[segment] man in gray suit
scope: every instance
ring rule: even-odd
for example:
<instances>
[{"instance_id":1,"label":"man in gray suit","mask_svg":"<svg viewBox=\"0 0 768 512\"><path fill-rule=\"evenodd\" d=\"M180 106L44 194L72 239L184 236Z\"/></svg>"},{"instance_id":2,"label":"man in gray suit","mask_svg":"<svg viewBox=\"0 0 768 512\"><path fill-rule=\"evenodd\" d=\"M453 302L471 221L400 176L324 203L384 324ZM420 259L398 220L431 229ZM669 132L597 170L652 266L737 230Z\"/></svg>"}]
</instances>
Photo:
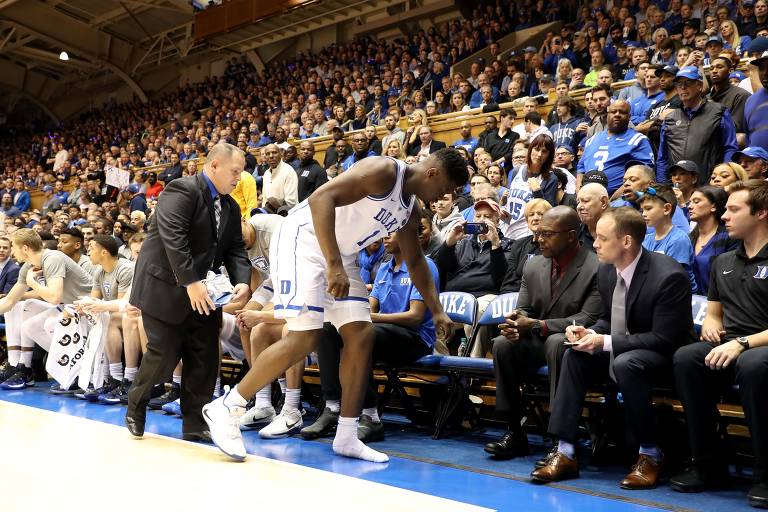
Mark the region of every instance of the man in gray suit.
<instances>
[{"instance_id":1,"label":"man in gray suit","mask_svg":"<svg viewBox=\"0 0 768 512\"><path fill-rule=\"evenodd\" d=\"M527 439L521 427L522 418L520 384L545 364L549 365L550 385L553 394L564 350L565 332L567 325L592 325L601 314L601 303L596 281L598 262L596 255L587 247L581 246L579 240L580 221L577 213L571 207L559 206L548 211L542 218L538 235L542 254L532 258L525 267L516 309L500 327L502 335L494 339L493 352L497 388L496 409L508 419L508 430L500 440L486 445L484 450L500 460L529 454Z\"/></svg>"}]
</instances>

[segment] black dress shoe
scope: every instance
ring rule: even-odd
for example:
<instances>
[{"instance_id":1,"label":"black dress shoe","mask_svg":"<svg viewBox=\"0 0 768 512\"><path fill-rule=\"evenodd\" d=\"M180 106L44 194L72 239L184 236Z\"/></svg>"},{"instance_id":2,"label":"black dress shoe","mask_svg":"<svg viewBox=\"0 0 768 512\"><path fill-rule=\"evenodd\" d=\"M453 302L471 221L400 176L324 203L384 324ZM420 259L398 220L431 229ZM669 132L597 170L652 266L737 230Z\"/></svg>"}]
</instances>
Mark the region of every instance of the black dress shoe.
<instances>
[{"instance_id":1,"label":"black dress shoe","mask_svg":"<svg viewBox=\"0 0 768 512\"><path fill-rule=\"evenodd\" d=\"M212 443L210 431L206 430L205 431L193 432L184 432L182 435L182 439L186 441L206 443Z\"/></svg>"},{"instance_id":2,"label":"black dress shoe","mask_svg":"<svg viewBox=\"0 0 768 512\"><path fill-rule=\"evenodd\" d=\"M768 509L768 482L762 482L754 485L750 490L748 494L748 501L751 506L763 509Z\"/></svg>"},{"instance_id":3,"label":"black dress shoe","mask_svg":"<svg viewBox=\"0 0 768 512\"><path fill-rule=\"evenodd\" d=\"M326 407L322 413L312 425L303 428L300 432L303 439L310 440L326 436L335 431L338 423L339 412L334 412Z\"/></svg>"},{"instance_id":4,"label":"black dress shoe","mask_svg":"<svg viewBox=\"0 0 768 512\"><path fill-rule=\"evenodd\" d=\"M542 468L548 465L551 459L557 452L557 443L555 443L550 450L544 457L540 459L535 462L535 468L538 469Z\"/></svg>"},{"instance_id":5,"label":"black dress shoe","mask_svg":"<svg viewBox=\"0 0 768 512\"><path fill-rule=\"evenodd\" d=\"M527 438L524 432L520 431L516 432L507 431L499 441L486 444L484 450L488 453L499 459L510 459L519 456L524 456L530 454Z\"/></svg>"},{"instance_id":6,"label":"black dress shoe","mask_svg":"<svg viewBox=\"0 0 768 512\"><path fill-rule=\"evenodd\" d=\"M144 419L140 420L130 416L126 415L125 419L125 423L129 431L133 436L138 437L142 437L144 433Z\"/></svg>"},{"instance_id":7,"label":"black dress shoe","mask_svg":"<svg viewBox=\"0 0 768 512\"><path fill-rule=\"evenodd\" d=\"M697 493L725 482L728 477L727 467L718 465L693 464L683 472L674 476L670 480L670 487L677 492L693 493Z\"/></svg>"}]
</instances>

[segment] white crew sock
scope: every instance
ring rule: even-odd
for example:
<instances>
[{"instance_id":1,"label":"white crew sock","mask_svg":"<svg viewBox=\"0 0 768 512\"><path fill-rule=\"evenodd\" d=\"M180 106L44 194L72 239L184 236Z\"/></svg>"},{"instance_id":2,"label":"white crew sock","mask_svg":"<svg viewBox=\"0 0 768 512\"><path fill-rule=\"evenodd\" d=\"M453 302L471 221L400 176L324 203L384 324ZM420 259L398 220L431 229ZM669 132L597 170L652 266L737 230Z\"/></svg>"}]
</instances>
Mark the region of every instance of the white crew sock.
<instances>
[{"instance_id":1,"label":"white crew sock","mask_svg":"<svg viewBox=\"0 0 768 512\"><path fill-rule=\"evenodd\" d=\"M271 396L271 386L267 385L258 391L255 397L255 407L260 408L272 407Z\"/></svg>"},{"instance_id":2,"label":"white crew sock","mask_svg":"<svg viewBox=\"0 0 768 512\"><path fill-rule=\"evenodd\" d=\"M21 351L20 356L19 363L24 366L31 369L33 352L31 351Z\"/></svg>"},{"instance_id":3,"label":"white crew sock","mask_svg":"<svg viewBox=\"0 0 768 512\"><path fill-rule=\"evenodd\" d=\"M9 350L8 353L8 364L12 366L18 366L20 360L21 354L21 350L17 349L13 349L15 350Z\"/></svg>"},{"instance_id":4,"label":"white crew sock","mask_svg":"<svg viewBox=\"0 0 768 512\"><path fill-rule=\"evenodd\" d=\"M285 399L283 407L283 411L293 411L298 410L300 403L300 389L286 389L285 395Z\"/></svg>"},{"instance_id":5,"label":"white crew sock","mask_svg":"<svg viewBox=\"0 0 768 512\"><path fill-rule=\"evenodd\" d=\"M113 378L121 382L123 378L123 368L122 363L118 362L119 363L109 363L109 375Z\"/></svg>"},{"instance_id":6,"label":"white crew sock","mask_svg":"<svg viewBox=\"0 0 768 512\"><path fill-rule=\"evenodd\" d=\"M182 376L180 375L175 375L175 373L172 377L172 382L175 384L180 385Z\"/></svg>"},{"instance_id":7,"label":"white crew sock","mask_svg":"<svg viewBox=\"0 0 768 512\"><path fill-rule=\"evenodd\" d=\"M357 437L358 418L350 418L340 417L338 421L337 431L333 443L333 449L336 454L348 457L374 462L384 463L390 461L387 455L372 449L361 442Z\"/></svg>"},{"instance_id":8,"label":"white crew sock","mask_svg":"<svg viewBox=\"0 0 768 512\"><path fill-rule=\"evenodd\" d=\"M277 379L282 393L285 394L287 389L287 381L285 377Z\"/></svg>"},{"instance_id":9,"label":"white crew sock","mask_svg":"<svg viewBox=\"0 0 768 512\"><path fill-rule=\"evenodd\" d=\"M235 406L243 408L247 406L247 400L241 396L236 386L230 390L228 394L224 395L224 405L228 407Z\"/></svg>"},{"instance_id":10,"label":"white crew sock","mask_svg":"<svg viewBox=\"0 0 768 512\"><path fill-rule=\"evenodd\" d=\"M366 415L370 417L373 422L378 423L381 421L376 407L371 407L373 408L364 408L362 411L362 415Z\"/></svg>"},{"instance_id":11,"label":"white crew sock","mask_svg":"<svg viewBox=\"0 0 768 512\"><path fill-rule=\"evenodd\" d=\"M326 406L331 412L338 413L340 412L340 401L338 400L326 400L325 403Z\"/></svg>"},{"instance_id":12,"label":"white crew sock","mask_svg":"<svg viewBox=\"0 0 768 512\"><path fill-rule=\"evenodd\" d=\"M137 367L132 368L126 367L125 369L124 378L128 381L133 382L137 373L138 369Z\"/></svg>"},{"instance_id":13,"label":"white crew sock","mask_svg":"<svg viewBox=\"0 0 768 512\"><path fill-rule=\"evenodd\" d=\"M573 459L575 455L575 448L573 444L563 440L559 440L558 445L558 452L559 452L567 456L568 458Z\"/></svg>"}]
</instances>

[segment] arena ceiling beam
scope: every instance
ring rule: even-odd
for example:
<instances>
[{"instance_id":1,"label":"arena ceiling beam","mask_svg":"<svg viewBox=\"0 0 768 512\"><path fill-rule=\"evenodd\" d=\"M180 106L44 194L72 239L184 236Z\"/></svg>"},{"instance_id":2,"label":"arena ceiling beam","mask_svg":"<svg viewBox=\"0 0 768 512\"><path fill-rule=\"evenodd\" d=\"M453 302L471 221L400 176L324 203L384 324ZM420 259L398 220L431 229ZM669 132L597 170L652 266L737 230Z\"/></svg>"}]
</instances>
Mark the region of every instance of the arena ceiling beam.
<instances>
[{"instance_id":1,"label":"arena ceiling beam","mask_svg":"<svg viewBox=\"0 0 768 512\"><path fill-rule=\"evenodd\" d=\"M13 23L16 27L31 35L73 55L112 72L125 82L142 102L148 101L147 95L136 81L117 65L103 58L100 54L100 49L105 47L108 34L94 29L85 23L78 21L67 15L42 2L37 1L34 7L30 8L31 0L26 2L7 6L0 13L1 17Z\"/></svg>"}]
</instances>

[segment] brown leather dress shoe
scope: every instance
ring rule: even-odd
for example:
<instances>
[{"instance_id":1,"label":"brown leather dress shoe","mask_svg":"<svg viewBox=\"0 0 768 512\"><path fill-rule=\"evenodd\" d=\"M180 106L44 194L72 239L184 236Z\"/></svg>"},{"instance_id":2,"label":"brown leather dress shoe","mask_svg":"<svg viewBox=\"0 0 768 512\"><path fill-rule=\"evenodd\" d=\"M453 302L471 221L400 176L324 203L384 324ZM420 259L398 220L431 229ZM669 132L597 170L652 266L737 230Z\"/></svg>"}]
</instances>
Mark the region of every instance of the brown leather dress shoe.
<instances>
[{"instance_id":1,"label":"brown leather dress shoe","mask_svg":"<svg viewBox=\"0 0 768 512\"><path fill-rule=\"evenodd\" d=\"M532 481L542 483L555 482L578 477L579 473L578 463L576 459L571 459L562 453L558 452L548 460L545 466L535 470L531 473Z\"/></svg>"},{"instance_id":2,"label":"brown leather dress shoe","mask_svg":"<svg viewBox=\"0 0 768 512\"><path fill-rule=\"evenodd\" d=\"M620 487L624 489L635 490L651 489L656 487L663 465L663 459L657 463L652 457L640 454L637 462L632 468L631 472L620 482Z\"/></svg>"}]
</instances>

